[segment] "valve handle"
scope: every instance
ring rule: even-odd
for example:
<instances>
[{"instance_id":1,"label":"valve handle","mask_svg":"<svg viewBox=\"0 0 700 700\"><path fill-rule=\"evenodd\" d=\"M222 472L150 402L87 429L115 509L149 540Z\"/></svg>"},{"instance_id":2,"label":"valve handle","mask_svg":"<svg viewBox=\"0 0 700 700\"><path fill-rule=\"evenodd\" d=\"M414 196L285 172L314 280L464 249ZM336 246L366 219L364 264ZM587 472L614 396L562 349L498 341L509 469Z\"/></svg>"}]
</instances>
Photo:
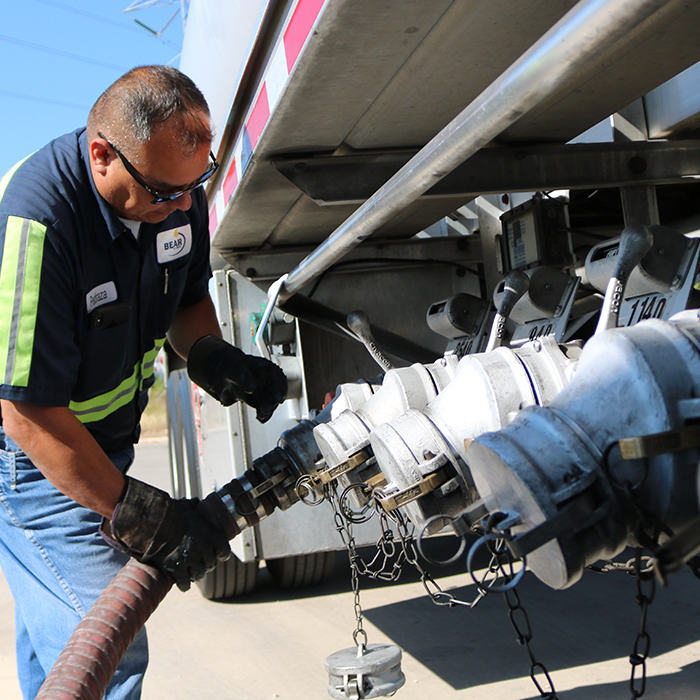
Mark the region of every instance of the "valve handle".
<instances>
[{"instance_id":1,"label":"valve handle","mask_svg":"<svg viewBox=\"0 0 700 700\"><path fill-rule=\"evenodd\" d=\"M654 241L652 233L647 227L626 227L621 234L617 261L613 275L607 285L605 296L595 334L618 326L620 310L624 297L625 290L631 274L652 246Z\"/></svg>"},{"instance_id":2,"label":"valve handle","mask_svg":"<svg viewBox=\"0 0 700 700\"><path fill-rule=\"evenodd\" d=\"M360 340L377 363L385 372L395 368L394 364L387 358L377 345L372 332L368 316L364 311L357 310L348 314L346 321L348 327Z\"/></svg>"},{"instance_id":3,"label":"valve handle","mask_svg":"<svg viewBox=\"0 0 700 700\"><path fill-rule=\"evenodd\" d=\"M498 309L494 317L490 334L485 351L488 352L502 345L506 321L509 317L515 305L519 300L528 290L530 283L529 277L523 272L519 270L513 270L506 277L504 281L504 292Z\"/></svg>"}]
</instances>

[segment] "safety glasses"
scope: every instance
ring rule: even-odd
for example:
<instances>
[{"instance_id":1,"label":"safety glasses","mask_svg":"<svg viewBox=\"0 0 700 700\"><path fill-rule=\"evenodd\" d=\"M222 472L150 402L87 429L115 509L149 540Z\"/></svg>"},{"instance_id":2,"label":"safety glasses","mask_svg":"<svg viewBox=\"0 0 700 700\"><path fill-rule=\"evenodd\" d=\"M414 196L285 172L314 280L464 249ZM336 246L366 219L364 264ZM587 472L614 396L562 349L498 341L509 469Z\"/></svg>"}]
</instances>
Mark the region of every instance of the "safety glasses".
<instances>
[{"instance_id":1,"label":"safety glasses","mask_svg":"<svg viewBox=\"0 0 700 700\"><path fill-rule=\"evenodd\" d=\"M218 169L219 165L213 153L209 154L210 162L209 166L204 174L194 182L175 192L165 192L159 191L148 184L143 179L135 168L115 145L100 132L97 132L99 136L104 139L115 152L120 159L128 173L133 177L135 181L154 197L150 204L158 204L172 201L190 192L208 180Z\"/></svg>"}]
</instances>

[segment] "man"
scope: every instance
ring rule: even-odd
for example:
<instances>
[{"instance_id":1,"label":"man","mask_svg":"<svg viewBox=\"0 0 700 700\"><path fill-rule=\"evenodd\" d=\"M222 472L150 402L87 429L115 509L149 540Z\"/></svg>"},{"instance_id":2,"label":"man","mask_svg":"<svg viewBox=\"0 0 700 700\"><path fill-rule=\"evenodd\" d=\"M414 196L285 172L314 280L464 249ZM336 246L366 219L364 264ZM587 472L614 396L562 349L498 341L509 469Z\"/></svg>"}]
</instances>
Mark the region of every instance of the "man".
<instances>
[{"instance_id":1,"label":"man","mask_svg":"<svg viewBox=\"0 0 700 700\"><path fill-rule=\"evenodd\" d=\"M276 364L245 355L223 341L208 290L210 276L207 204L201 185L215 170L209 112L204 96L188 78L173 68L147 65L130 71L104 92L90 112L87 128L60 137L15 167L0 183L0 381L0 505L0 564L15 598L18 672L24 699L33 699L75 626L130 554L171 573L182 590L231 553L224 535L200 514L194 501L174 501L161 491L123 475L130 466L158 350L167 338L195 377L210 374L206 389L226 405L240 398L256 408L259 420L266 420L286 395L286 380ZM143 631L125 656L105 696L108 700L138 699L148 654Z\"/></svg>"}]
</instances>

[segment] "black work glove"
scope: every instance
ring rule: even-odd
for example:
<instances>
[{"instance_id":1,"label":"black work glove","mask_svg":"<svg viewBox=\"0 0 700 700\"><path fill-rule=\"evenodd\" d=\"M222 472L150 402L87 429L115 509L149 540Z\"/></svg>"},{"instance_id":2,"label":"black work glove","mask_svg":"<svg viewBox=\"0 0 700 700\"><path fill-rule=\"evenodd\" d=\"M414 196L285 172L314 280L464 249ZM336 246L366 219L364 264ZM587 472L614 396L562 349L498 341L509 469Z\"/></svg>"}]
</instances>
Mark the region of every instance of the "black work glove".
<instances>
[{"instance_id":1,"label":"black work glove","mask_svg":"<svg viewBox=\"0 0 700 700\"><path fill-rule=\"evenodd\" d=\"M173 499L165 492L138 480L126 476L127 482L122 499L115 510L111 521L103 520L101 530L108 542L143 563L154 566L170 574L182 592L188 590L192 581L196 581L215 568L217 562L227 560L231 554L229 543L223 531L205 518L198 506L198 499Z\"/></svg>"},{"instance_id":2,"label":"black work glove","mask_svg":"<svg viewBox=\"0 0 700 700\"><path fill-rule=\"evenodd\" d=\"M239 400L256 409L258 422L264 423L270 418L278 406L285 400L287 393L287 379L278 365L264 358L248 355L217 336L208 335L196 340L189 353L187 367L189 378L226 407Z\"/></svg>"}]
</instances>

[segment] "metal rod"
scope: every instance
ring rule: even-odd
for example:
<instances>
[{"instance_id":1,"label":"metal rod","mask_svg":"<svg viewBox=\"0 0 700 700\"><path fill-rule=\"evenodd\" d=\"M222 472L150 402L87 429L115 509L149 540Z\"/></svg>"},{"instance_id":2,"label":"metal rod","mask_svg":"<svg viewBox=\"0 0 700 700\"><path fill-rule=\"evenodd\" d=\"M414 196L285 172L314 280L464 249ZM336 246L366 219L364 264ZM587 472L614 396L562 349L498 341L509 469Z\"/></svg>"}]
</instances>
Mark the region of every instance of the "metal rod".
<instances>
[{"instance_id":1,"label":"metal rod","mask_svg":"<svg viewBox=\"0 0 700 700\"><path fill-rule=\"evenodd\" d=\"M264 333L276 305L280 290L286 279L286 275L284 275L274 282L268 290L268 302L254 339L254 342L263 358L270 360L271 356L264 339Z\"/></svg>"},{"instance_id":2,"label":"metal rod","mask_svg":"<svg viewBox=\"0 0 700 700\"><path fill-rule=\"evenodd\" d=\"M429 189L451 171L524 115L551 95L562 85L600 55L601 51L631 31L637 25L666 4L666 0L582 0L467 107L326 239L289 274L280 293L280 300L288 299Z\"/></svg>"},{"instance_id":3,"label":"metal rod","mask_svg":"<svg viewBox=\"0 0 700 700\"><path fill-rule=\"evenodd\" d=\"M281 310L310 324L355 342L362 342L357 335L348 328L346 314L324 305L300 294L297 294L279 305ZM410 363L430 364L439 357L440 353L421 346L399 335L378 326L370 325L370 332L384 352L395 357Z\"/></svg>"}]
</instances>

